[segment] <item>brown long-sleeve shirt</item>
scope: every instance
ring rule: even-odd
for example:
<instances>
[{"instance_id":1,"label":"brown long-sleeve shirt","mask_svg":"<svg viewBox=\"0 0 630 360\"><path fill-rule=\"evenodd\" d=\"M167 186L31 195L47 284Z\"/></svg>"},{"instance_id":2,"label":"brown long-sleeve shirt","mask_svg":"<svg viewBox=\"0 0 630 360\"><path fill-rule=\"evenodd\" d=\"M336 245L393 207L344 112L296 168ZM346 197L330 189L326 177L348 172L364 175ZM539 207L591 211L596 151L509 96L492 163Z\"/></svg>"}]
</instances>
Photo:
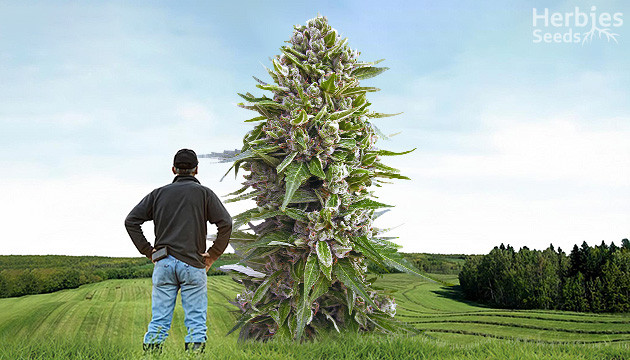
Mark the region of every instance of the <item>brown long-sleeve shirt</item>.
<instances>
[{"instance_id":1,"label":"brown long-sleeve shirt","mask_svg":"<svg viewBox=\"0 0 630 360\"><path fill-rule=\"evenodd\" d=\"M207 251L214 261L224 252L228 245L232 229L232 218L213 191L203 185L192 175L177 175L172 183L156 189L151 192L134 207L125 220L125 226L134 244L141 253L150 258L154 247L148 242L141 229L141 224L149 220L153 220L155 228L155 248L168 247L168 253L178 259L192 266L199 268L204 268L205 264L202 253L206 252L207 220L218 227L217 237L212 246Z\"/></svg>"}]
</instances>

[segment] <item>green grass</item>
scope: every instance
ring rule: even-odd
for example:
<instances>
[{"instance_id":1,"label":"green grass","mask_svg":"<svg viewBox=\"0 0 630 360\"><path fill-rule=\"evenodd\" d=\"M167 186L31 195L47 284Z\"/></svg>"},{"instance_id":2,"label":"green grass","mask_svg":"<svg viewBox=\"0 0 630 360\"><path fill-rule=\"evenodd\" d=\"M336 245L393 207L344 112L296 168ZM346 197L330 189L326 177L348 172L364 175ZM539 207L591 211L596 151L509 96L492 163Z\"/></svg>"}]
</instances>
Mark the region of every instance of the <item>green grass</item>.
<instances>
[{"instance_id":1,"label":"green grass","mask_svg":"<svg viewBox=\"0 0 630 360\"><path fill-rule=\"evenodd\" d=\"M166 343L162 359L198 358L207 359L494 359L630 359L630 316L626 314L589 314L555 311L514 311L490 308L463 301L453 288L423 281L405 274L389 274L378 280L377 285L397 290L398 319L412 323L424 333L414 337L327 333L314 342L299 345L284 341L273 341L266 343L236 343L237 334L225 335L234 322L233 306L228 303L239 291L239 285L226 276L209 276L209 337L206 354L188 357L183 351L185 331L181 306L178 301L169 338ZM142 354L141 344L150 316L151 279L111 280L49 294L31 295L18 298L0 299L0 359L151 359ZM441 276L440 280L457 283L457 276Z\"/></svg>"}]
</instances>

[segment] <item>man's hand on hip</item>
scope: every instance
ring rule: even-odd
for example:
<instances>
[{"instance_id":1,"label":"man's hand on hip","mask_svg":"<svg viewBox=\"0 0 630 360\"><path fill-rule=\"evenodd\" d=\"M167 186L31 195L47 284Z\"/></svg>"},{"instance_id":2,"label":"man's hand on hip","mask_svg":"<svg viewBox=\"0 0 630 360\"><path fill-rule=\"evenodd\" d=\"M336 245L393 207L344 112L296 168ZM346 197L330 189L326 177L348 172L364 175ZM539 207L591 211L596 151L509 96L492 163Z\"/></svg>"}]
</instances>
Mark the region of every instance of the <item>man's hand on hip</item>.
<instances>
[{"instance_id":1,"label":"man's hand on hip","mask_svg":"<svg viewBox=\"0 0 630 360\"><path fill-rule=\"evenodd\" d=\"M155 253L157 250L154 248L152 251L152 253ZM151 259L152 263L156 264L155 263L157 262Z\"/></svg>"},{"instance_id":2,"label":"man's hand on hip","mask_svg":"<svg viewBox=\"0 0 630 360\"><path fill-rule=\"evenodd\" d=\"M212 265L214 261L207 252L205 253L202 254L202 255L204 259L206 272L209 270Z\"/></svg>"}]
</instances>

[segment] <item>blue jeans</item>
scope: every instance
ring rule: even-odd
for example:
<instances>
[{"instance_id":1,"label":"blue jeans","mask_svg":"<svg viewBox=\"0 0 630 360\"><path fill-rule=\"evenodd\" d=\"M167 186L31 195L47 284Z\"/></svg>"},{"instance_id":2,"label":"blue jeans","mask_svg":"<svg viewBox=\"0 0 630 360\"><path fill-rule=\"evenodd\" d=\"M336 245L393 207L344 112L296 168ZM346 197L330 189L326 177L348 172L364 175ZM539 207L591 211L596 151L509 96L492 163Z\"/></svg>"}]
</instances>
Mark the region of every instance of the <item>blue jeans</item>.
<instances>
[{"instance_id":1,"label":"blue jeans","mask_svg":"<svg viewBox=\"0 0 630 360\"><path fill-rule=\"evenodd\" d=\"M148 326L148 330L144 337L144 343L163 343L168 335L173 315L178 290L181 289L181 296L182 304L185 315L185 325L188 331L184 341L188 343L196 342L205 343L207 338L206 334L207 328L206 322L207 310L207 277L205 269L196 268L169 255L155 264L152 277L153 286L152 293L152 319Z\"/></svg>"}]
</instances>

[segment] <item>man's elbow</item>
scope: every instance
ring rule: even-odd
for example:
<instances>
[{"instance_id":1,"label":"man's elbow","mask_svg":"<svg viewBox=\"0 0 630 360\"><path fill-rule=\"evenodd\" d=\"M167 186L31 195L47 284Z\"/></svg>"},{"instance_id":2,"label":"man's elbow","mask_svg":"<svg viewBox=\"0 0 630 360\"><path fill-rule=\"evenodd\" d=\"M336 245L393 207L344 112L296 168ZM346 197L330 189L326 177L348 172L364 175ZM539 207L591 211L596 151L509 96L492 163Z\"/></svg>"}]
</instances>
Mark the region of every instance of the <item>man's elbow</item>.
<instances>
[{"instance_id":1,"label":"man's elbow","mask_svg":"<svg viewBox=\"0 0 630 360\"><path fill-rule=\"evenodd\" d=\"M222 229L231 231L233 226L233 222L231 216L228 215L226 219L224 220L222 225L221 226Z\"/></svg>"},{"instance_id":2,"label":"man's elbow","mask_svg":"<svg viewBox=\"0 0 630 360\"><path fill-rule=\"evenodd\" d=\"M133 217L127 216L124 222L125 228L129 231L137 230L140 226L137 221L134 221Z\"/></svg>"}]
</instances>

